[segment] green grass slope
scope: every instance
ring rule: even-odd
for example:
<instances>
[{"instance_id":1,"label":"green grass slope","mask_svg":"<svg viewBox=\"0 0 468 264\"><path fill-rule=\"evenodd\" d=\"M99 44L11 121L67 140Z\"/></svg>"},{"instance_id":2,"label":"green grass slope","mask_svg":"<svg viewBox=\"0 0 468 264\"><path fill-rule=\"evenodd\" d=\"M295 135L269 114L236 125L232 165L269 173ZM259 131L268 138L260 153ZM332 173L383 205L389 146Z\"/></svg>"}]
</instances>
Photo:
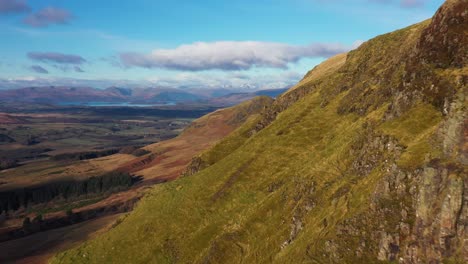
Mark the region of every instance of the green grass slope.
<instances>
[{"instance_id":1,"label":"green grass slope","mask_svg":"<svg viewBox=\"0 0 468 264\"><path fill-rule=\"evenodd\" d=\"M326 74L318 74L282 96L260 116L253 117L233 134L199 157L203 165L196 174L162 185L155 186L131 213L109 232L72 250L57 255L51 263L394 263L462 263L468 259L465 230L468 217L466 135L467 58L464 48L467 44L467 1L447 1L432 20L372 39L347 55L346 62ZM433 39L444 39L439 34L458 34L457 40L449 40L433 54Z\"/></svg>"}]
</instances>

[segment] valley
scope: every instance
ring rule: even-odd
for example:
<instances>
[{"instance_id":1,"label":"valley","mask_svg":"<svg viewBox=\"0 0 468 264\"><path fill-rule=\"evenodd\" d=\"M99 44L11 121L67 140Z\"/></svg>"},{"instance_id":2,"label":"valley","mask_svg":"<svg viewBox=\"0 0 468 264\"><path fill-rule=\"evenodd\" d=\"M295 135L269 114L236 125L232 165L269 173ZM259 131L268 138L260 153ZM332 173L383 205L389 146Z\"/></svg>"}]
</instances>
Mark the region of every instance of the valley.
<instances>
[{"instance_id":1,"label":"valley","mask_svg":"<svg viewBox=\"0 0 468 264\"><path fill-rule=\"evenodd\" d=\"M27 243L36 237L53 236L49 243L61 245L61 231L68 232L68 226L80 225L84 233L76 232L78 242L85 238L89 227L98 218L110 219L108 225L116 219L109 216L130 211L146 191L152 185L173 180L181 176L193 157L214 144L261 111L272 99L268 97L260 97L233 107L214 111L193 121L195 116L213 110L185 107L178 109L139 109L134 112L142 116L132 115L132 109L68 109L54 110L68 114L49 113L33 114L18 113L6 115L12 118L21 118L21 126L35 127L28 131L37 133L37 145L54 149L41 153L42 157L17 156L17 160L24 158L14 167L0 171L0 198L1 204L0 248L17 243ZM15 142L5 142L4 157L11 157L13 145L23 134L18 133L17 121L5 125L5 135L12 138ZM13 256L18 261L36 255L52 254L50 250L44 248L38 251L27 251ZM53 124L60 124L67 127L59 139L44 136L51 131L60 129ZM101 137L98 142L107 144L97 148L95 143L87 145L82 142L95 140L96 135ZM22 144L19 153L31 153L30 145ZM47 119L49 123L33 123L34 118ZM12 255L8 254L0 258L7 261ZM67 144L63 144L63 137L69 137ZM109 140L105 142L103 135L109 136ZM95 122L102 117L105 122ZM100 117L97 112L106 114ZM116 115L125 111L125 115ZM147 113L156 112L154 116ZM91 227L92 233L97 230ZM73 114L74 110L81 114Z\"/></svg>"},{"instance_id":2,"label":"valley","mask_svg":"<svg viewBox=\"0 0 468 264\"><path fill-rule=\"evenodd\" d=\"M61 154L70 153L90 153L95 152L93 156L106 155L105 151L116 152L125 147L131 147L144 146L156 142L174 137L194 119L212 111L214 108L161 109L153 108L140 109L125 107L108 107L104 108L82 107L57 107L49 106L45 109L27 110L10 107L7 112L0 113L3 120L0 124L0 138L1 142L0 157L4 160L10 159L10 163L25 164L42 159L68 160ZM68 159L80 159L71 157Z\"/></svg>"}]
</instances>

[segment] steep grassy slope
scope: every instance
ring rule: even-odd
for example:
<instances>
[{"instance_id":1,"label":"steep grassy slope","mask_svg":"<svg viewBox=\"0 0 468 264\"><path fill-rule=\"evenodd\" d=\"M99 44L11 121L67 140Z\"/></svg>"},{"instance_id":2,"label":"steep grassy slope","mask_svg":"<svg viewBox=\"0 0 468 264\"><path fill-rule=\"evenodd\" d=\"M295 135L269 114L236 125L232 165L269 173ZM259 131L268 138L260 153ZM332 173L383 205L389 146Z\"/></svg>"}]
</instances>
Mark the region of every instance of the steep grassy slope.
<instances>
[{"instance_id":1,"label":"steep grassy slope","mask_svg":"<svg viewBox=\"0 0 468 264\"><path fill-rule=\"evenodd\" d=\"M386 263L394 262L407 263L461 263L468 261L467 228L468 213L467 140L466 102L468 73L466 52L468 24L468 1L446 1L432 20L372 39L346 55L345 62L332 62L333 67L318 67L323 73L309 73L303 82L282 96L257 119L252 119L212 149L196 159L185 177L167 184L156 186L122 222L108 233L79 247L56 256L52 263Z\"/></svg>"}]
</instances>

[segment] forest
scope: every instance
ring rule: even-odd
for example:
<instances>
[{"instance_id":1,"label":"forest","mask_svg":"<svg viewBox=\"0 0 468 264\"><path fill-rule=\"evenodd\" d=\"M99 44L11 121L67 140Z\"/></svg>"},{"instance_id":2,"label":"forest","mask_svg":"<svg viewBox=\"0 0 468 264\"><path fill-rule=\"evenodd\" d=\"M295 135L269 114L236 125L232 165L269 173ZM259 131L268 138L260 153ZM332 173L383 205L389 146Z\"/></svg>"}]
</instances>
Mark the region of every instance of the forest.
<instances>
[{"instance_id":1,"label":"forest","mask_svg":"<svg viewBox=\"0 0 468 264\"><path fill-rule=\"evenodd\" d=\"M39 204L61 199L68 201L76 199L85 196L94 196L105 193L110 193L127 189L140 179L124 172L111 172L100 176L92 177L85 180L65 180L46 183L36 186L21 188L0 192L0 214L4 212L15 211L21 208L27 208Z\"/></svg>"},{"instance_id":2,"label":"forest","mask_svg":"<svg viewBox=\"0 0 468 264\"><path fill-rule=\"evenodd\" d=\"M65 153L56 155L52 157L52 159L57 161L66 160L86 160L98 158L107 156L115 154L119 152L119 149L108 149L110 150L96 151L92 151L73 153Z\"/></svg>"}]
</instances>

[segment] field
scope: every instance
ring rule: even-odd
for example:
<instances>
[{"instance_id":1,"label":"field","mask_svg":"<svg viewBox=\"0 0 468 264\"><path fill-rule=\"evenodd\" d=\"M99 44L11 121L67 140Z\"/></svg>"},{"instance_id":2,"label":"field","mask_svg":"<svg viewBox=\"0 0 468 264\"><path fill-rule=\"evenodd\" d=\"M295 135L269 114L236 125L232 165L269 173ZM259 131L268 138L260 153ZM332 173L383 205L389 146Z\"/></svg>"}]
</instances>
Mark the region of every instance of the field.
<instances>
[{"instance_id":1,"label":"field","mask_svg":"<svg viewBox=\"0 0 468 264\"><path fill-rule=\"evenodd\" d=\"M175 137L194 119L207 113L212 109L185 109L121 108L109 107L103 108L81 107L58 107L34 110L11 108L9 113L0 113L0 191L25 185L29 185L40 182L47 178L74 177L79 177L84 174L89 177L90 170L98 173L112 169L104 162L100 162L100 166L92 164L83 171L81 164L86 160L103 157L117 153L126 147L141 147ZM121 155L121 159L130 159L134 156L126 154ZM7 169L17 167L14 171Z\"/></svg>"},{"instance_id":2,"label":"field","mask_svg":"<svg viewBox=\"0 0 468 264\"><path fill-rule=\"evenodd\" d=\"M187 111L171 116L166 113L147 111L134 113L123 111L119 108L110 108L105 111L98 109L87 109L77 108L64 111L53 113L0 113L0 141L1 147L0 156L6 156L17 159L21 162L26 162L37 159L64 153L100 150L128 146L143 146L176 136L192 120L206 113L208 111Z\"/></svg>"}]
</instances>

